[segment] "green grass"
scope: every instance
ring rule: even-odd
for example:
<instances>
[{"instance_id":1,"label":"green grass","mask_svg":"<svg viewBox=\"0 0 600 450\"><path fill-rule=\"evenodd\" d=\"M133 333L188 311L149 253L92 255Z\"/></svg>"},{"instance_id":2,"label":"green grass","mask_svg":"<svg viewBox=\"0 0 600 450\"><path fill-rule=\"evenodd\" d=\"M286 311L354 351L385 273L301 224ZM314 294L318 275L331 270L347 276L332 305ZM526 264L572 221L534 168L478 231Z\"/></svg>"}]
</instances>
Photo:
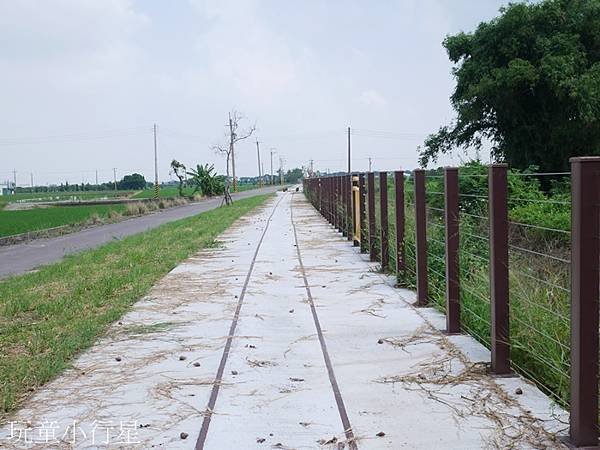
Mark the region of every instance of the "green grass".
<instances>
[{"instance_id":1,"label":"green grass","mask_svg":"<svg viewBox=\"0 0 600 450\"><path fill-rule=\"evenodd\" d=\"M237 189L238 187L238 192L241 192L259 188L259 185L255 184L238 184Z\"/></svg>"},{"instance_id":2,"label":"green grass","mask_svg":"<svg viewBox=\"0 0 600 450\"><path fill-rule=\"evenodd\" d=\"M568 194L554 194L550 196L539 191L534 182L526 187L520 177L510 187L509 217L511 221L546 227L534 229L512 226L508 237L511 244L555 257L553 259L518 251L514 247L509 250L509 273L511 364L514 369L531 380L560 405L564 407L569 405L570 367L570 281L569 264L555 258L568 260L570 255L569 235L564 233L570 229L570 205L561 203L514 202L515 197L568 202ZM487 179L476 176L463 178L462 193L477 196L461 198L459 237L461 327L489 349L490 343L489 225L488 220L480 218L487 216L487 202L476 195L487 196ZM427 235L428 297L431 305L445 313L445 234L443 213L439 210L444 204L442 178L427 179ZM396 273L394 186L388 177L388 211L390 271L397 276L399 284L412 289L416 289L416 255L414 201L414 185L410 180L405 183L405 271ZM376 177L375 190L376 232L375 241L378 258L380 254L380 200L379 185ZM368 225L362 232L361 249L368 251Z\"/></svg>"},{"instance_id":3,"label":"green grass","mask_svg":"<svg viewBox=\"0 0 600 450\"><path fill-rule=\"evenodd\" d=\"M29 392L47 382L62 372L76 355L92 345L98 337L104 334L111 323L117 320L161 278L180 262L201 248L214 246L216 237L241 216L262 204L270 196L264 195L236 201L232 206L220 208L158 227L152 230L110 243L99 248L64 258L62 262L43 267L37 272L14 277L0 282L0 418L16 408Z\"/></svg>"},{"instance_id":4,"label":"green grass","mask_svg":"<svg viewBox=\"0 0 600 450\"><path fill-rule=\"evenodd\" d=\"M134 191L125 191L119 190L117 191L85 191L63 192L48 192L26 193L19 193L0 197L0 202L17 202L21 201L36 202L43 202L61 200L86 200L121 197L128 197L132 195Z\"/></svg>"},{"instance_id":5,"label":"green grass","mask_svg":"<svg viewBox=\"0 0 600 450\"><path fill-rule=\"evenodd\" d=\"M126 209L124 205L91 205L89 206L62 206L43 208L36 208L25 210L16 210L12 211L0 210L0 237L8 236L16 234L45 229L63 225L83 223L95 215L102 217L107 217L110 211L122 212Z\"/></svg>"},{"instance_id":6,"label":"green grass","mask_svg":"<svg viewBox=\"0 0 600 450\"><path fill-rule=\"evenodd\" d=\"M543 258L511 251L509 265L510 317L511 363L514 369L533 381L561 406L567 406L569 402L570 333L569 320L569 267ZM462 218L459 235L461 327L489 349L491 321L490 312L489 251L487 241L472 236L488 237L487 226L468 218ZM445 257L443 220L439 215L428 213L428 265L429 299L440 311L445 312ZM416 288L415 233L414 212L407 207L405 236L406 270L400 278L408 287ZM551 253L550 248L535 248L541 252ZM395 259L395 247L390 245L390 253ZM393 243L394 236L393 231L390 238ZM538 242L534 237L530 242ZM527 248L531 245L520 244Z\"/></svg>"},{"instance_id":7,"label":"green grass","mask_svg":"<svg viewBox=\"0 0 600 450\"><path fill-rule=\"evenodd\" d=\"M554 260L511 250L509 268L511 362L514 369L534 382L560 405L566 407L569 403L570 328L569 321L570 310L569 293L570 282L568 265ZM459 237L461 328L489 348L491 323L490 304L488 222L474 217L461 214ZM416 290L416 251L413 183L405 183L405 269L403 273L396 272L394 187L388 182L388 205L390 272L397 275L400 285ZM445 313L445 240L444 219L441 211L428 208L427 225L428 298L434 307ZM518 231L513 229L510 235L510 243L568 260L569 247L562 234L527 229ZM539 224L538 205L531 208L511 208L509 214L510 219L532 224ZM544 218L544 226L550 219L555 227L562 229L569 225L564 217L571 213L567 206L558 212L549 212L549 206L544 205L550 218ZM443 207L443 197L432 192L443 192L443 187L428 185L427 206ZM379 188L376 182L376 246L379 257L380 207ZM486 204L478 211L473 203L470 212L479 216L487 215ZM364 247L368 241L368 228L364 230Z\"/></svg>"}]
</instances>

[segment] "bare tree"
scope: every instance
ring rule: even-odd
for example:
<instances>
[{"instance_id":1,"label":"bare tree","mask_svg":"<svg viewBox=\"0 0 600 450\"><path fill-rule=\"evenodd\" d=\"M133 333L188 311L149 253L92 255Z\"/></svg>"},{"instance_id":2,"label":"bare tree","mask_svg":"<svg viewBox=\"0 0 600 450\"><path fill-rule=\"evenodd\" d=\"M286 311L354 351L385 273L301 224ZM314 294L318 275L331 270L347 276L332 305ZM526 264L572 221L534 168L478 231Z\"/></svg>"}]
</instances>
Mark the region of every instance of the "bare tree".
<instances>
[{"instance_id":1,"label":"bare tree","mask_svg":"<svg viewBox=\"0 0 600 450\"><path fill-rule=\"evenodd\" d=\"M226 157L226 174L228 180L230 176L230 164L231 150L231 146L226 146L218 144L211 146L211 149L216 153L222 155Z\"/></svg>"},{"instance_id":2,"label":"bare tree","mask_svg":"<svg viewBox=\"0 0 600 450\"><path fill-rule=\"evenodd\" d=\"M234 149L236 143L249 137L256 131L256 124L247 129L243 130L240 129L240 122L245 118L242 114L235 110L234 110L229 113L229 119L228 123L229 131L229 142L227 146L223 145L215 145L211 148L216 152L225 156L227 164L226 171L227 177L229 180L230 173L229 166L231 161L231 176L233 180L233 192L237 191L237 183L235 169L235 153Z\"/></svg>"},{"instance_id":3,"label":"bare tree","mask_svg":"<svg viewBox=\"0 0 600 450\"><path fill-rule=\"evenodd\" d=\"M178 179L179 183L178 189L180 197L183 197L183 187L185 183L186 179L186 169L185 165L181 163L174 159L173 159L171 163L171 167L172 171Z\"/></svg>"}]
</instances>

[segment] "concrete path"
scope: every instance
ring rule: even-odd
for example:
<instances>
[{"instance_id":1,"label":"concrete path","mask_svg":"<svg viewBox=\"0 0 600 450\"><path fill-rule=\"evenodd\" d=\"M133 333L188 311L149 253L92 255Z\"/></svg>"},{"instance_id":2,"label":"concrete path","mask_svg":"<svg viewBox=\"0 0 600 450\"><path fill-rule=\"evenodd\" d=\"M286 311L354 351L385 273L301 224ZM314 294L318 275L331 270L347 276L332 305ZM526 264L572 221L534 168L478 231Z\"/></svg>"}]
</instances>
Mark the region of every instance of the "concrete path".
<instances>
[{"instance_id":1,"label":"concrete path","mask_svg":"<svg viewBox=\"0 0 600 450\"><path fill-rule=\"evenodd\" d=\"M24 273L42 265L49 264L62 259L65 255L96 247L116 239L121 239L130 235L139 233L169 222L192 216L218 207L221 203L221 198L215 198L198 202L111 224L102 225L66 235L50 238L43 238L20 244L0 247L0 279L10 276ZM275 186L241 192L233 195L234 200L277 191L280 186Z\"/></svg>"},{"instance_id":2,"label":"concrete path","mask_svg":"<svg viewBox=\"0 0 600 450\"><path fill-rule=\"evenodd\" d=\"M15 448L321 449L399 449L562 448L554 434L567 428L568 418L532 385L519 378L492 378L486 375L487 351L467 336L445 336L438 330L444 326L443 316L430 309L414 309L409 303L415 299L411 291L397 289L322 219L300 194L281 193L259 212L241 219L221 237L222 247L201 251L167 275L99 342L75 361L73 368L37 392L0 432L0 447Z\"/></svg>"}]
</instances>

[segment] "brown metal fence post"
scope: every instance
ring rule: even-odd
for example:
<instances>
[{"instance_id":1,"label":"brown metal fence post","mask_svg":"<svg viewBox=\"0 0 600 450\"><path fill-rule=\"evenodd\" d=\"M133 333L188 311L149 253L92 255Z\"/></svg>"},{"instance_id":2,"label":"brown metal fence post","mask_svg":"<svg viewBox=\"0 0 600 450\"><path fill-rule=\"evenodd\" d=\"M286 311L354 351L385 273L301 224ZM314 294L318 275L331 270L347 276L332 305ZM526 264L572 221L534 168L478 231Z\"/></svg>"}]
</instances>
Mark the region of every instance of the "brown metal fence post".
<instances>
[{"instance_id":1,"label":"brown metal fence post","mask_svg":"<svg viewBox=\"0 0 600 450\"><path fill-rule=\"evenodd\" d=\"M346 225L347 233L347 241L353 241L353 217L352 194L352 174L348 174L350 175L346 175L346 207L347 227Z\"/></svg>"},{"instance_id":2,"label":"brown metal fence post","mask_svg":"<svg viewBox=\"0 0 600 450\"><path fill-rule=\"evenodd\" d=\"M490 279L491 305L491 373L498 375L502 375L511 373L510 364L509 302L508 239L507 176L507 164L494 164L489 167L489 206L490 228Z\"/></svg>"},{"instance_id":3,"label":"brown metal fence post","mask_svg":"<svg viewBox=\"0 0 600 450\"><path fill-rule=\"evenodd\" d=\"M329 181L330 183L330 217L331 217L330 221L332 226L335 227L335 177L331 176Z\"/></svg>"},{"instance_id":4,"label":"brown metal fence post","mask_svg":"<svg viewBox=\"0 0 600 450\"><path fill-rule=\"evenodd\" d=\"M343 196L344 204L343 211L344 215L343 228L343 234L349 241L351 238L351 233L349 233L349 215L348 210L349 202L348 204L349 197L348 182L348 178L347 174L342 176L343 190Z\"/></svg>"},{"instance_id":5,"label":"brown metal fence post","mask_svg":"<svg viewBox=\"0 0 600 450\"><path fill-rule=\"evenodd\" d=\"M334 209L335 202L334 181L334 177L331 177L328 179L329 183L329 193L330 201L329 208L330 222L332 226L334 226L335 220L335 213L334 215L335 207Z\"/></svg>"},{"instance_id":6,"label":"brown metal fence post","mask_svg":"<svg viewBox=\"0 0 600 450\"><path fill-rule=\"evenodd\" d=\"M572 180L571 271L571 378L570 428L569 441L575 447L590 447L598 448L598 407L599 305L599 241L600 225L599 220L600 186L599 181L600 157L579 157L570 159Z\"/></svg>"},{"instance_id":7,"label":"brown metal fence post","mask_svg":"<svg viewBox=\"0 0 600 450\"><path fill-rule=\"evenodd\" d=\"M334 186L334 178L335 177L331 176L328 181L329 181L330 201L330 205L329 209L330 215L330 222L333 227L335 223L334 206L335 195Z\"/></svg>"},{"instance_id":8,"label":"brown metal fence post","mask_svg":"<svg viewBox=\"0 0 600 450\"><path fill-rule=\"evenodd\" d=\"M445 245L446 249L445 254L446 278L446 319L447 333L460 333L460 303L459 280L459 191L458 168L444 168L445 204L444 212L445 220Z\"/></svg>"},{"instance_id":9,"label":"brown metal fence post","mask_svg":"<svg viewBox=\"0 0 600 450\"><path fill-rule=\"evenodd\" d=\"M405 229L404 180L404 175L403 171L395 171L394 175L395 189L395 223L396 245L396 268L397 278L400 279L400 274L404 269L404 233Z\"/></svg>"},{"instance_id":10,"label":"brown metal fence post","mask_svg":"<svg viewBox=\"0 0 600 450\"><path fill-rule=\"evenodd\" d=\"M337 185L336 183L337 189L337 209L336 207L337 213L337 226L338 232L343 232L343 208L342 185L342 179L341 175L336 177Z\"/></svg>"},{"instance_id":11,"label":"brown metal fence post","mask_svg":"<svg viewBox=\"0 0 600 450\"><path fill-rule=\"evenodd\" d=\"M341 217L340 224L342 236L347 237L348 235L348 217L346 209L347 207L347 201L346 197L348 193L346 189L346 175L340 175L340 193L341 193L340 197L341 203L340 201L341 208L340 206Z\"/></svg>"},{"instance_id":12,"label":"brown metal fence post","mask_svg":"<svg viewBox=\"0 0 600 450\"><path fill-rule=\"evenodd\" d=\"M366 253L367 249L366 228L366 203L365 180L365 174L360 172L359 177L359 194L360 212L359 219L360 223L361 235L360 249L361 253Z\"/></svg>"},{"instance_id":13,"label":"brown metal fence post","mask_svg":"<svg viewBox=\"0 0 600 450\"><path fill-rule=\"evenodd\" d=\"M323 215L322 193L322 184L320 176L315 182L317 186L317 194L319 209L320 213Z\"/></svg>"},{"instance_id":14,"label":"brown metal fence post","mask_svg":"<svg viewBox=\"0 0 600 450\"><path fill-rule=\"evenodd\" d=\"M379 172L380 182L380 245L381 265L381 269L384 273L389 269L388 224L388 199L387 176L387 172Z\"/></svg>"},{"instance_id":15,"label":"brown metal fence post","mask_svg":"<svg viewBox=\"0 0 600 450\"><path fill-rule=\"evenodd\" d=\"M338 190L338 181L337 176L334 176L331 181L332 181L333 185L333 227L337 229L338 227L339 220L338 207L338 199L339 195Z\"/></svg>"},{"instance_id":16,"label":"brown metal fence post","mask_svg":"<svg viewBox=\"0 0 600 450\"><path fill-rule=\"evenodd\" d=\"M331 176L329 180L330 187L330 222L333 227L335 227L335 177Z\"/></svg>"},{"instance_id":17,"label":"brown metal fence post","mask_svg":"<svg viewBox=\"0 0 600 450\"><path fill-rule=\"evenodd\" d=\"M339 211L340 215L339 226L339 230L342 234L342 236L345 236L345 203L344 180L344 175L338 177L339 189Z\"/></svg>"},{"instance_id":18,"label":"brown metal fence post","mask_svg":"<svg viewBox=\"0 0 600 450\"><path fill-rule=\"evenodd\" d=\"M336 205L337 199L337 185L336 181L337 181L335 176L332 176L331 180L332 186L332 224L334 228L337 228L337 209Z\"/></svg>"},{"instance_id":19,"label":"brown metal fence post","mask_svg":"<svg viewBox=\"0 0 600 450\"><path fill-rule=\"evenodd\" d=\"M428 281L427 258L426 216L425 183L425 171L422 169L417 169L413 171L414 181L415 220L416 238L416 267L417 289L417 306L426 306L428 303Z\"/></svg>"},{"instance_id":20,"label":"brown metal fence post","mask_svg":"<svg viewBox=\"0 0 600 450\"><path fill-rule=\"evenodd\" d=\"M328 195L327 182L327 178L322 178L321 180L322 192L322 200L324 216L326 220L329 220L328 213Z\"/></svg>"},{"instance_id":21,"label":"brown metal fence post","mask_svg":"<svg viewBox=\"0 0 600 450\"><path fill-rule=\"evenodd\" d=\"M330 207L331 199L331 194L329 190L329 178L327 177L323 179L323 184L325 187L325 217L327 220L327 222L331 223L331 211Z\"/></svg>"},{"instance_id":22,"label":"brown metal fence post","mask_svg":"<svg viewBox=\"0 0 600 450\"><path fill-rule=\"evenodd\" d=\"M351 223L352 227L353 246L357 248L360 244L362 230L360 228L360 200L359 179L358 175L353 174L351 177L351 187L352 219Z\"/></svg>"},{"instance_id":23,"label":"brown metal fence post","mask_svg":"<svg viewBox=\"0 0 600 450\"><path fill-rule=\"evenodd\" d=\"M369 237L369 247L370 261L375 262L377 257L376 248L376 229L375 206L375 190L374 173L370 171L367 175L367 183L368 205L368 215Z\"/></svg>"}]
</instances>

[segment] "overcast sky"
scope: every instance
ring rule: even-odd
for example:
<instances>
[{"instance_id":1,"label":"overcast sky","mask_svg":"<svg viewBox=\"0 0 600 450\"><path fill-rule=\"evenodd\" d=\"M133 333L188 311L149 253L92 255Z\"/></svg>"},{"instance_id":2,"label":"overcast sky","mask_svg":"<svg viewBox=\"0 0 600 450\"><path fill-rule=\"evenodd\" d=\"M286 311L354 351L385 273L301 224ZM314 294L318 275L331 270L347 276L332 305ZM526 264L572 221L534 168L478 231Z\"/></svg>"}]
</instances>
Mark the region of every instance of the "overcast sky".
<instances>
[{"instance_id":1,"label":"overcast sky","mask_svg":"<svg viewBox=\"0 0 600 450\"><path fill-rule=\"evenodd\" d=\"M210 161L223 173L226 162L209 148L213 144L224 143L228 110L237 109L247 118L241 127L256 124L265 172L270 172L269 149L276 148L275 167L283 156L286 168L308 165L313 158L315 169L336 171L346 169L346 126L357 130L353 140L353 169L366 170L371 156L374 170L416 167L417 147L427 135L454 117L448 100L453 88L452 69L441 43L446 34L473 30L479 22L494 17L504 2L495 0L300 1L264 0L178 0L0 0L0 181L11 178L15 169L19 185L29 184L31 171L37 184L94 181L96 169L102 182L112 179L112 167L117 168L118 177L136 170L153 179L152 123L158 123L159 172L161 180L169 180L169 163L174 157L188 165ZM257 175L255 139L239 143L236 160L238 176Z\"/></svg>"}]
</instances>

